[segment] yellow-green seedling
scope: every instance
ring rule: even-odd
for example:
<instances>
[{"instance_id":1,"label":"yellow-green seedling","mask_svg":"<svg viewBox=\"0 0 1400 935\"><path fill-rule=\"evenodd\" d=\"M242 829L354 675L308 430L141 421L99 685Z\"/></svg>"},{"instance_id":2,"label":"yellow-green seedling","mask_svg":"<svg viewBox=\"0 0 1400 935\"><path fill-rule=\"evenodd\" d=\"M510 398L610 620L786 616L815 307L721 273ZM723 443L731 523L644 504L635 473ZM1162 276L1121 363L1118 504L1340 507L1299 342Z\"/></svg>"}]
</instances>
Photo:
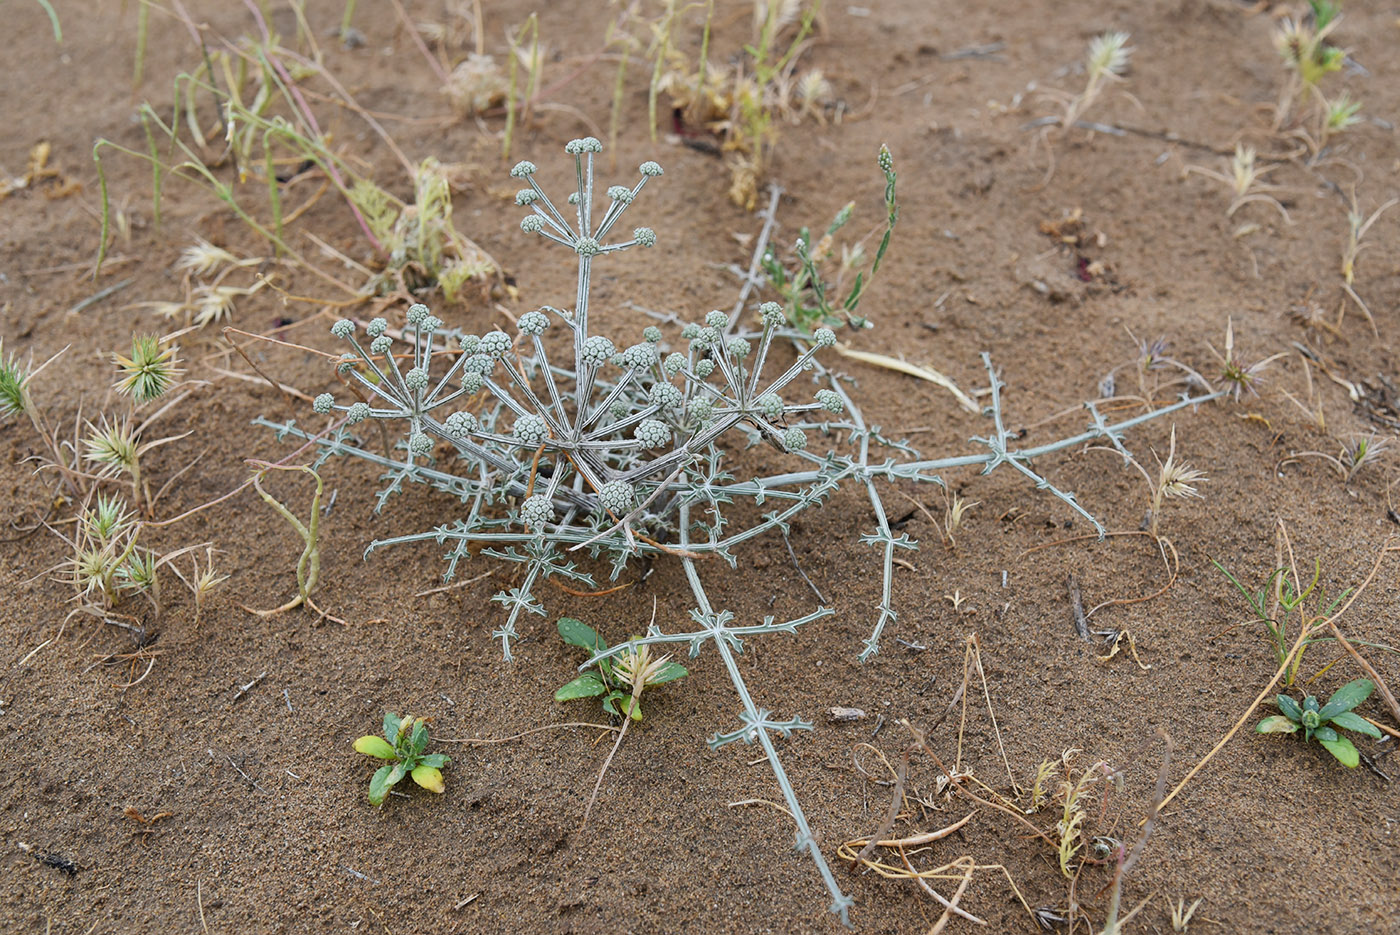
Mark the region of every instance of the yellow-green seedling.
<instances>
[{"instance_id":1,"label":"yellow-green seedling","mask_svg":"<svg viewBox=\"0 0 1400 935\"><path fill-rule=\"evenodd\" d=\"M1340 6L1325 0L1309 0L1310 16L1295 20L1291 18L1283 19L1275 36L1275 43L1291 76L1278 109L1279 124L1287 117L1297 97L1304 93L1310 93L1319 100L1323 109L1327 111L1327 103L1318 86L1325 75L1341 70L1346 56L1346 52L1326 40L1340 22Z\"/></svg>"},{"instance_id":2,"label":"yellow-green seedling","mask_svg":"<svg viewBox=\"0 0 1400 935\"><path fill-rule=\"evenodd\" d=\"M689 673L685 667L669 660L669 654L653 659L648 644L642 644L611 657L600 659L597 664L597 673L588 672L570 681L557 690L554 697L558 702L601 696L603 708L608 714L639 721L643 718L639 699L644 689L685 678ZM574 618L561 617L556 625L563 641L596 654L609 648L606 642L588 625Z\"/></svg>"},{"instance_id":3,"label":"yellow-green seedling","mask_svg":"<svg viewBox=\"0 0 1400 935\"><path fill-rule=\"evenodd\" d=\"M1307 695L1301 705L1286 693L1278 695L1275 702L1282 714L1265 718L1256 727L1256 733L1295 733L1302 729L1304 741L1316 741L1346 767L1355 769L1360 761L1358 752L1351 740L1339 733L1338 728L1378 739L1382 737L1380 730L1353 710L1368 698L1375 686L1372 681L1363 678L1351 681L1334 692L1325 704L1319 704L1317 696Z\"/></svg>"},{"instance_id":4,"label":"yellow-green seedling","mask_svg":"<svg viewBox=\"0 0 1400 935\"><path fill-rule=\"evenodd\" d=\"M451 758L441 753L424 753L430 741L427 719L408 716L401 719L393 712L385 712L382 737L367 734L354 741L354 748L357 752L386 761L373 775L368 792L369 803L377 806L382 804L392 788L406 776L410 776L417 785L436 794L442 794L445 790L441 769L450 764Z\"/></svg>"}]
</instances>

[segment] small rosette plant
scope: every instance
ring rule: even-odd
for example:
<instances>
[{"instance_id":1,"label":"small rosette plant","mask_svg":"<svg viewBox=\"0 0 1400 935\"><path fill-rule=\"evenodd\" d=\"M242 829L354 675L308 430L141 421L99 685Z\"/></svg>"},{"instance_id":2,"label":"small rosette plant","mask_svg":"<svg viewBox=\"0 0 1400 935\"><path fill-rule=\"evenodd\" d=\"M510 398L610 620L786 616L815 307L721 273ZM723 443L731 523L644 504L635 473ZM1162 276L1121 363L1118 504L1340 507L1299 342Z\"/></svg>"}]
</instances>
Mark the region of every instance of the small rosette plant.
<instances>
[{"instance_id":1,"label":"small rosette plant","mask_svg":"<svg viewBox=\"0 0 1400 935\"><path fill-rule=\"evenodd\" d=\"M1337 732L1339 728L1379 739L1382 733L1372 724L1353 710L1368 698L1375 685L1368 679L1357 679L1339 688L1325 703L1320 705L1316 696L1308 695L1301 705L1289 695L1277 695L1276 703L1282 714L1266 717L1256 728L1257 733L1295 733L1302 729L1305 741L1316 741L1346 767L1355 768L1359 763L1359 753L1351 741Z\"/></svg>"},{"instance_id":2,"label":"small rosette plant","mask_svg":"<svg viewBox=\"0 0 1400 935\"><path fill-rule=\"evenodd\" d=\"M357 752L391 762L380 767L371 779L368 795L371 804L381 805L393 787L407 775L418 785L436 794L444 793L445 787L440 770L450 764L450 757L442 753L425 754L430 739L426 720L409 716L400 719L396 713L386 712L383 725L383 737L372 735L363 736L355 741L354 748Z\"/></svg>"},{"instance_id":3,"label":"small rosette plant","mask_svg":"<svg viewBox=\"0 0 1400 935\"><path fill-rule=\"evenodd\" d=\"M640 644L636 648L599 660L596 673L588 672L570 681L556 691L555 700L561 702L582 698L601 696L603 709L612 716L627 716L636 722L642 719L640 697L644 689L686 677L689 673L685 667L669 660L669 655L653 658L648 644ZM574 618L561 617L557 625L560 636L567 643L595 654L608 650L608 645L591 627Z\"/></svg>"}]
</instances>

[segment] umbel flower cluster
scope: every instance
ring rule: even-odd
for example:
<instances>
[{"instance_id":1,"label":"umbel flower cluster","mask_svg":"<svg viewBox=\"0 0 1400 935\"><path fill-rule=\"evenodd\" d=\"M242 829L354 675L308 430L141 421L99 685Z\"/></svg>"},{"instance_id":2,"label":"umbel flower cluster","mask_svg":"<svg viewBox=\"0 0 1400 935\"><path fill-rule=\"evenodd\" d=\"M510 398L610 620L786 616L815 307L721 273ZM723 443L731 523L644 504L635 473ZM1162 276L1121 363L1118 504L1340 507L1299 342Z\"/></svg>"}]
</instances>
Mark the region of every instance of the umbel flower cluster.
<instances>
[{"instance_id":1,"label":"umbel flower cluster","mask_svg":"<svg viewBox=\"0 0 1400 935\"><path fill-rule=\"evenodd\" d=\"M535 181L536 166L521 161L511 174L525 183L515 202L531 210L520 226L575 252L578 268L576 301L568 310L548 306L520 315L513 333L448 334L424 304L411 305L398 342L383 318L374 319L361 331L347 318L330 329L351 347L339 367L369 401L339 403L329 392L315 399L317 413L343 413L345 426L332 445L348 452L353 425L371 419L403 421L407 430L400 457L391 458L390 493L407 480L431 482L461 495L468 507L463 518L430 532L375 543L433 540L448 545L448 577L471 547L529 567L523 584L496 597L510 612L496 634L508 659L521 612L545 613L532 591L542 576L557 574L593 583L571 558L574 551L611 556L615 577L633 557L648 554L719 554L733 561L732 546L781 521L780 514L742 531L730 533L721 509L736 493L723 468L724 452L762 440L779 450L822 463L806 451L812 429L824 429L845 407L843 393L798 378L818 370L812 358L837 340L830 328L820 328L785 368L765 368L776 339L786 351L788 331L782 306L770 301L759 306L760 329L730 336L730 316L719 310L681 328L679 349L668 350L659 327L646 327L636 343L622 345L590 320L589 294L593 266L609 253L656 245L655 231L641 226L611 243L609 237L648 181L663 174L656 162L642 163L636 185L609 187L604 208L594 203L593 157L602 146L591 137L567 144L576 164L578 188L568 199L569 220ZM704 507L703 539L676 546L680 502ZM773 496L807 506L830 487ZM448 444L456 458L447 472L435 469L440 443Z\"/></svg>"},{"instance_id":2,"label":"umbel flower cluster","mask_svg":"<svg viewBox=\"0 0 1400 935\"><path fill-rule=\"evenodd\" d=\"M655 247L658 235L648 226L613 233L646 184L663 173L655 162L644 162L633 187L613 186L596 198L593 161L602 144L587 137L569 143L577 185L562 209L537 184L535 165L521 161L510 173L523 184L515 203L529 210L520 227L574 252L578 285L572 308L543 307L520 315L513 334L498 329L478 336L449 330L423 304L412 305L401 329L378 317L362 328L345 319L330 330L351 347L337 365L360 399L346 403L327 393L316 397L313 408L338 420L319 435L289 423L257 422L319 445L321 461L338 454L369 461L385 469L379 508L407 482L423 483L459 497L459 517L428 531L375 540L366 551L393 544L430 542L445 548L446 578L452 579L460 562L478 554L524 566L519 584L495 594L507 618L494 632L508 660L522 613L546 614L534 591L543 578L557 576L598 587L578 558L608 559L614 579L636 558L670 556L682 564L694 602L689 629L669 633L655 623L644 636L599 652L579 668L656 643L687 644L692 657L711 644L722 660L741 704L738 726L709 739L716 748L737 740L762 746L796 825L796 848L811 855L843 921L849 905L818 847L771 738L813 728L799 716L781 721L754 702L735 659L751 636L789 632L834 612L824 606L795 619L744 624L710 602L696 560L715 555L735 565L734 548L771 530L786 535L793 516L824 501L840 484L859 484L869 495L876 528L860 537L883 555L882 589L874 628L861 653L862 661L878 652L880 632L897 617L890 597L895 552L918 544L891 530L876 480L941 482L932 471L968 465L1011 466L1103 530L1091 514L1031 468L1032 458L1098 438L1120 448L1125 429L1207 398L1191 399L1109 426L1090 403L1088 430L1033 449L1013 449L1002 419L999 380L985 354L995 434L972 440L982 451L927 461L866 423L847 390L819 358L837 339L831 328L795 328L781 304L762 302L752 323L718 310L681 327L672 346L657 326L645 327L636 343L620 345L590 320L590 285L594 264L623 249ZM793 462L789 472L736 479L740 451L765 443ZM367 420L397 421L404 428L393 451L374 448L379 433L361 433ZM891 204L896 175L887 149L879 159ZM872 443L906 457L872 460Z\"/></svg>"}]
</instances>

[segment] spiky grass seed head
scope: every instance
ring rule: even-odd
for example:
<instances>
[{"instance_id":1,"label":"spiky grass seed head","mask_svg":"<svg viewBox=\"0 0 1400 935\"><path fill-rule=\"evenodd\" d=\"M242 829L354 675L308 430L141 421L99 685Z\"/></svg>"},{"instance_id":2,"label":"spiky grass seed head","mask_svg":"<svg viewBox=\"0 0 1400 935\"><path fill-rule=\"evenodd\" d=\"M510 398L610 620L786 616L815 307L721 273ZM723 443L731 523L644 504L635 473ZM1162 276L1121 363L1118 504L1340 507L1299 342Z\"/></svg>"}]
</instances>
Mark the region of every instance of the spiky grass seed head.
<instances>
[{"instance_id":1,"label":"spiky grass seed head","mask_svg":"<svg viewBox=\"0 0 1400 935\"><path fill-rule=\"evenodd\" d=\"M27 389L27 385L30 375L26 367L13 355L6 357L4 353L3 338L0 338L0 416L8 417L30 411L31 404Z\"/></svg>"},{"instance_id":2,"label":"spiky grass seed head","mask_svg":"<svg viewBox=\"0 0 1400 935\"><path fill-rule=\"evenodd\" d=\"M160 340L156 335L133 336L131 357L112 355L122 375L115 387L120 393L130 396L137 405L155 400L167 392L182 372L176 365L176 355L179 348L173 346L162 348Z\"/></svg>"}]
</instances>

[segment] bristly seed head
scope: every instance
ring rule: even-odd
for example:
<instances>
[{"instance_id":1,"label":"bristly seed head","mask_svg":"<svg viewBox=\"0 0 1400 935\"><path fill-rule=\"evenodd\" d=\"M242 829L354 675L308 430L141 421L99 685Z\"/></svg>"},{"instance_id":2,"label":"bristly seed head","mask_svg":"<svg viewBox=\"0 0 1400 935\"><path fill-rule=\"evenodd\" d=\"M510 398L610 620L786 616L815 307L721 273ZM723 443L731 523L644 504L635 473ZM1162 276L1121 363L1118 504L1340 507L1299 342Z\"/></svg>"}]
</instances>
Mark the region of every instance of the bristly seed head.
<instances>
[{"instance_id":1,"label":"bristly seed head","mask_svg":"<svg viewBox=\"0 0 1400 935\"><path fill-rule=\"evenodd\" d=\"M509 351L513 344L513 340L505 332L497 330L488 333L481 338L478 348L479 354L484 354L494 359L498 359L502 357Z\"/></svg>"},{"instance_id":2,"label":"bristly seed head","mask_svg":"<svg viewBox=\"0 0 1400 935\"><path fill-rule=\"evenodd\" d=\"M8 417L29 412L32 404L27 390L27 385L31 375L26 367L13 355L6 357L4 353L3 338L0 338L0 416Z\"/></svg>"},{"instance_id":3,"label":"bristly seed head","mask_svg":"<svg viewBox=\"0 0 1400 935\"><path fill-rule=\"evenodd\" d=\"M130 396L139 405L157 399L168 391L182 371L176 365L175 358L178 349L173 346L162 349L160 339L154 335L133 336L131 356L113 355L123 377L115 384L117 391Z\"/></svg>"},{"instance_id":4,"label":"bristly seed head","mask_svg":"<svg viewBox=\"0 0 1400 935\"><path fill-rule=\"evenodd\" d=\"M622 481L613 481L605 484L598 490L598 503L607 511L619 516L628 512L634 503L635 495L635 490L632 484Z\"/></svg>"},{"instance_id":5,"label":"bristly seed head","mask_svg":"<svg viewBox=\"0 0 1400 935\"><path fill-rule=\"evenodd\" d=\"M829 389L820 389L815 393L817 402L826 410L833 413L841 413L844 409L844 402L839 393Z\"/></svg>"},{"instance_id":6,"label":"bristly seed head","mask_svg":"<svg viewBox=\"0 0 1400 935\"><path fill-rule=\"evenodd\" d=\"M522 443L528 446L537 446L548 437L548 429L547 424L541 416L531 413L525 413L516 419L513 429L513 435Z\"/></svg>"},{"instance_id":7,"label":"bristly seed head","mask_svg":"<svg viewBox=\"0 0 1400 935\"><path fill-rule=\"evenodd\" d=\"M548 497L541 494L536 494L527 498L521 505L521 518L525 525L534 529L541 529L553 516L553 507Z\"/></svg>"},{"instance_id":8,"label":"bristly seed head","mask_svg":"<svg viewBox=\"0 0 1400 935\"><path fill-rule=\"evenodd\" d=\"M479 422L474 414L464 411L458 411L450 414L444 421L444 427L447 432L456 437L463 437L477 430L479 426Z\"/></svg>"},{"instance_id":9,"label":"bristly seed head","mask_svg":"<svg viewBox=\"0 0 1400 935\"><path fill-rule=\"evenodd\" d=\"M644 447L653 449L663 447L671 441L671 430L665 423L654 419L645 419L634 429L634 436L643 443Z\"/></svg>"},{"instance_id":10,"label":"bristly seed head","mask_svg":"<svg viewBox=\"0 0 1400 935\"><path fill-rule=\"evenodd\" d=\"M609 360L615 352L615 347L611 340L601 335L595 335L588 338L584 343L581 354L584 363L596 367L600 366Z\"/></svg>"},{"instance_id":11,"label":"bristly seed head","mask_svg":"<svg viewBox=\"0 0 1400 935\"><path fill-rule=\"evenodd\" d=\"M517 325L521 333L531 336L542 335L549 326L549 319L545 313L535 310L526 313L520 316Z\"/></svg>"}]
</instances>

